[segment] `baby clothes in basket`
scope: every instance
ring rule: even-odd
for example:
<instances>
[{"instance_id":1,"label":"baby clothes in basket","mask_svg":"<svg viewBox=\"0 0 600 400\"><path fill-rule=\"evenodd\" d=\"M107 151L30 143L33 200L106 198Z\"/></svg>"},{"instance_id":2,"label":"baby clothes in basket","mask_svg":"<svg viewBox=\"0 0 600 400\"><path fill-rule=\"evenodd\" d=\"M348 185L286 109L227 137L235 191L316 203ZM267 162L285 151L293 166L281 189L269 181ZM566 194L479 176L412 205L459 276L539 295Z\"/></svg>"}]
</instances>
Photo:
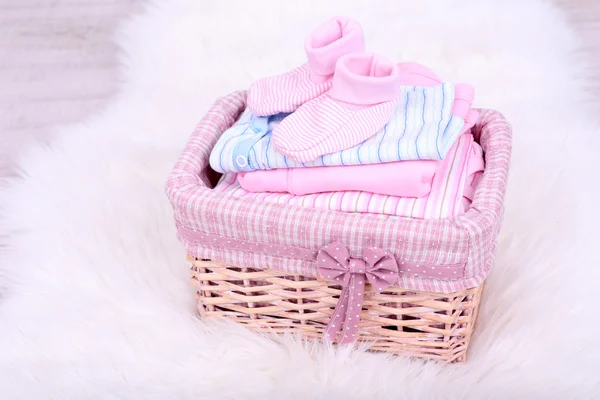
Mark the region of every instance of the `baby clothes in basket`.
<instances>
[{"instance_id":1,"label":"baby clothes in basket","mask_svg":"<svg viewBox=\"0 0 600 400\"><path fill-rule=\"evenodd\" d=\"M246 191L240 186L235 173L225 174L216 186L215 191L229 194L234 197L254 198L268 202L306 207L311 207L337 211L381 214L422 219L433 219L457 216L465 212L472 199L473 190L484 168L483 153L481 147L474 140L470 132L461 136L452 147L445 158L441 161L432 181L431 190L428 195L419 198L407 197L401 197L358 191L330 192L305 195L295 195L288 193L254 193Z\"/></svg>"},{"instance_id":2,"label":"baby clothes in basket","mask_svg":"<svg viewBox=\"0 0 600 400\"><path fill-rule=\"evenodd\" d=\"M267 117L258 117L247 108L234 125L224 132L216 144L210 156L210 165L215 171L223 173L249 171L265 169L368 164L422 159L427 160L439 160L444 159L457 138L474 124L478 117L477 111L469 110L464 119L452 113L455 97L455 84L446 83L433 87L412 86L402 87L404 101L400 102L391 119L382 130L359 145L334 153L321 156L310 162L298 162L277 152L272 143L272 131L288 114L283 114Z\"/></svg>"}]
</instances>

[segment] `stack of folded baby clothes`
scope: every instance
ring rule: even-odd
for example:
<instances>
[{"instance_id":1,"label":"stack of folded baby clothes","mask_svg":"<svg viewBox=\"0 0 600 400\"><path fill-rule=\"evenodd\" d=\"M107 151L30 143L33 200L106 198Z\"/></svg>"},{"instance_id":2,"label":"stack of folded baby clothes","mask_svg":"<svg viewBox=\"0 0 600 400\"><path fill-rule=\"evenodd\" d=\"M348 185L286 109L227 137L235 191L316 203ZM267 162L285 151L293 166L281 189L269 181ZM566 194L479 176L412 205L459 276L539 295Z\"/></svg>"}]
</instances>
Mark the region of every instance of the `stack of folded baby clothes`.
<instances>
[{"instance_id":1,"label":"stack of folded baby clothes","mask_svg":"<svg viewBox=\"0 0 600 400\"><path fill-rule=\"evenodd\" d=\"M395 64L380 55L365 53L362 28L355 20L339 17L327 22L311 33L305 43L307 63L285 74L258 80L249 90L246 109L233 126L224 132L211 153L210 164L213 169L224 174L214 190L238 197L252 197L269 202L342 211L426 219L453 217L465 212L471 203L476 186L484 168L483 152L469 131L479 116L471 107L475 90L469 85L443 82L430 70L415 62Z\"/></svg>"}]
</instances>

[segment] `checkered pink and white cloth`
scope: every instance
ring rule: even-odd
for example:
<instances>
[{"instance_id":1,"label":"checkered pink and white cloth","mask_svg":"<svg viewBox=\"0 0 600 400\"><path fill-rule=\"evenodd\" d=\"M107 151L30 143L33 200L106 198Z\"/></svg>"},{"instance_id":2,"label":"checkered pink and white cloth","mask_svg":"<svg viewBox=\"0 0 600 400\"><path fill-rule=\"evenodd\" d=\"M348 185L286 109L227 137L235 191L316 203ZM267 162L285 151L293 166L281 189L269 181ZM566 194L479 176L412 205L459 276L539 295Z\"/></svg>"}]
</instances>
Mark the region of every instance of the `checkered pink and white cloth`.
<instances>
[{"instance_id":1,"label":"checkered pink and white cloth","mask_svg":"<svg viewBox=\"0 0 600 400\"><path fill-rule=\"evenodd\" d=\"M496 111L482 110L479 120L472 130L475 138L481 144L486 156L486 168L469 211L459 217L433 220L380 219L369 215L353 214L269 203L247 198L235 198L211 190L218 176L209 168L210 152L221 134L233 124L245 107L246 92L235 92L217 101L197 126L168 179L166 191L172 205L179 238L189 255L235 265L257 268L271 268L312 276L318 276L315 259L320 248L338 240L349 250L351 257L360 257L364 248L374 247L390 251L397 260L399 268L397 285L406 289L447 293L462 290L480 285L492 268L503 211L503 202L507 182L511 148L511 128L502 115Z\"/></svg>"}]
</instances>

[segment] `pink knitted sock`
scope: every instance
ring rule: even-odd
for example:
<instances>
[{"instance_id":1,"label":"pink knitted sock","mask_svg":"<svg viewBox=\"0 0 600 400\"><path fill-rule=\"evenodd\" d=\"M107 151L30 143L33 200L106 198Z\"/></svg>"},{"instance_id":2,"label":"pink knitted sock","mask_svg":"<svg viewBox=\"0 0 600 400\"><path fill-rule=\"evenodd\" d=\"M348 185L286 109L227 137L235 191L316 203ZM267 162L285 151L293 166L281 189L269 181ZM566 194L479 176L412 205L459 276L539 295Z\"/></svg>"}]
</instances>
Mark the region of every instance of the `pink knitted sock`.
<instances>
[{"instance_id":1,"label":"pink knitted sock","mask_svg":"<svg viewBox=\"0 0 600 400\"><path fill-rule=\"evenodd\" d=\"M345 54L364 51L364 40L362 28L355 20L343 17L336 17L326 22L311 33L304 43L308 62L300 67L281 75L259 79L250 87L247 100L248 106L253 113L260 116L271 115L283 112L293 112L304 103L320 95L330 89L335 66L339 58Z\"/></svg>"},{"instance_id":2,"label":"pink knitted sock","mask_svg":"<svg viewBox=\"0 0 600 400\"><path fill-rule=\"evenodd\" d=\"M396 106L401 89L401 80L398 68L388 60L380 56L366 53L356 53L341 57L336 66L331 90L304 104L295 112L283 120L273 131L273 144L276 150L300 162L311 161L322 155L346 149L358 144L375 134L388 122Z\"/></svg>"}]
</instances>

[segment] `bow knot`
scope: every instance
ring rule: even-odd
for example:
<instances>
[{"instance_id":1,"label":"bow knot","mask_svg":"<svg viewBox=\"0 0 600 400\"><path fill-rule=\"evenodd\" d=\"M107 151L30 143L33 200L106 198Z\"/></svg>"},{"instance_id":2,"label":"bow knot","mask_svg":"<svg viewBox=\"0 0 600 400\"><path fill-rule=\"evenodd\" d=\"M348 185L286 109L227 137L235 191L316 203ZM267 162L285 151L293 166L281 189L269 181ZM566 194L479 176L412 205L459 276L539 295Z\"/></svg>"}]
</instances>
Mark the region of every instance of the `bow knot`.
<instances>
[{"instance_id":1,"label":"bow knot","mask_svg":"<svg viewBox=\"0 0 600 400\"><path fill-rule=\"evenodd\" d=\"M343 289L333 314L324 332L324 337L333 342L339 330L342 329L342 337L339 344L351 343L355 340L363 302L365 282L369 282L376 291L380 291L394 284L398 278L398 268L395 258L390 252L375 248L368 248L363 250L362 258L351 258L347 248L337 241L321 248L317 257L317 268L320 274L336 283L341 285Z\"/></svg>"},{"instance_id":2,"label":"bow knot","mask_svg":"<svg viewBox=\"0 0 600 400\"><path fill-rule=\"evenodd\" d=\"M349 266L349 272L352 273L364 273L366 269L366 264L364 260L360 259L350 259Z\"/></svg>"}]
</instances>

